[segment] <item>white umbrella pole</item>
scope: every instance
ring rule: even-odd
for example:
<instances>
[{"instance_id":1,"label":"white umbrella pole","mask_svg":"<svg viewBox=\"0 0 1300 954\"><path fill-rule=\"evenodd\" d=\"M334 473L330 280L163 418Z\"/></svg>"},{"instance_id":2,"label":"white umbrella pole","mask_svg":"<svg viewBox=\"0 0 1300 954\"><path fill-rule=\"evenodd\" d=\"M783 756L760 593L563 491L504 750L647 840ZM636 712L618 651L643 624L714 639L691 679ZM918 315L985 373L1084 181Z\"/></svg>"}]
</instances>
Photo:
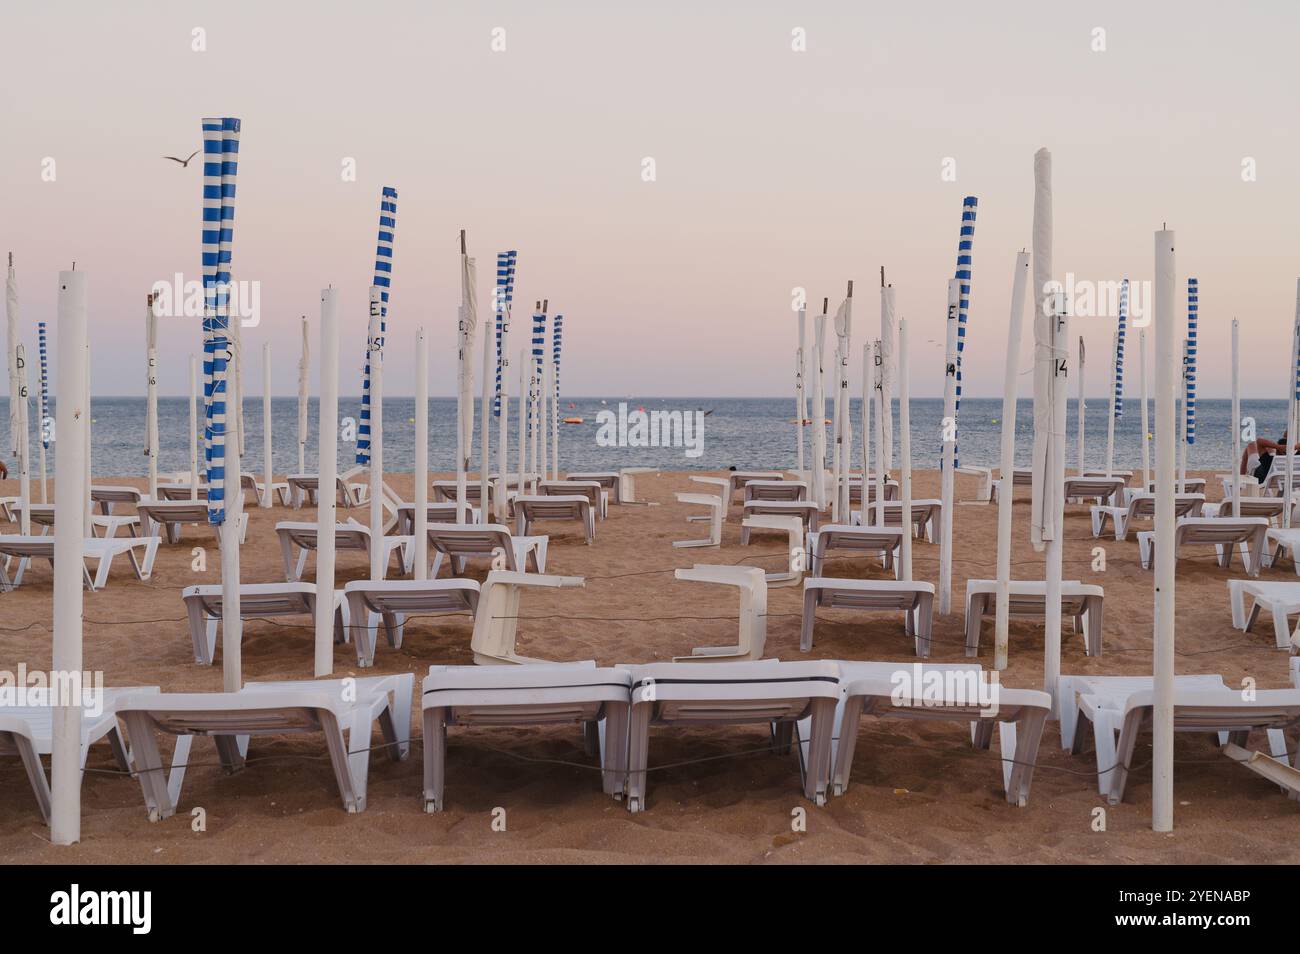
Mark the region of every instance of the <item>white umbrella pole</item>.
<instances>
[{"instance_id":1,"label":"white umbrella pole","mask_svg":"<svg viewBox=\"0 0 1300 954\"><path fill-rule=\"evenodd\" d=\"M832 497L830 502L832 511L832 522L837 524L841 522L840 515L841 450L842 444L840 405L840 396L842 389L842 376L844 367L842 349L842 338L837 334L834 355L834 368L832 388L832 446L831 451Z\"/></svg>"},{"instance_id":2,"label":"white umbrella pole","mask_svg":"<svg viewBox=\"0 0 1300 954\"><path fill-rule=\"evenodd\" d=\"M1139 346L1141 405L1141 462L1143 477L1142 491L1149 490L1151 478L1150 453L1150 429L1147 378L1147 361L1145 329L1139 331Z\"/></svg>"},{"instance_id":3,"label":"white umbrella pole","mask_svg":"<svg viewBox=\"0 0 1300 954\"><path fill-rule=\"evenodd\" d=\"M227 442L225 453L225 464L227 476L225 483L226 501L224 519L218 530L221 546L223 690L230 692L242 690L242 618L240 606L240 527L244 512L241 473L242 449L238 440ZM237 347L232 349L228 363L228 388L239 373L242 353ZM239 325L236 317L234 325Z\"/></svg>"},{"instance_id":4,"label":"white umbrella pole","mask_svg":"<svg viewBox=\"0 0 1300 954\"><path fill-rule=\"evenodd\" d=\"M822 314L813 319L815 328L813 362L814 368L812 430L812 460L810 469L812 498L820 511L826 508L825 483L825 416L824 369L825 331L828 302L824 302Z\"/></svg>"},{"instance_id":5,"label":"white umbrella pole","mask_svg":"<svg viewBox=\"0 0 1300 954\"><path fill-rule=\"evenodd\" d=\"M553 359L549 357L546 360L546 391L548 396L549 416L549 424L551 435L550 445L551 459L551 480L559 480L558 455L558 419L557 396L555 392L555 369Z\"/></svg>"},{"instance_id":6,"label":"white umbrella pole","mask_svg":"<svg viewBox=\"0 0 1300 954\"><path fill-rule=\"evenodd\" d=\"M1116 386L1111 386L1108 406L1107 429L1106 470L1106 477L1113 477L1115 422L1116 400ZM1115 331L1112 342L1112 369L1117 366L1119 351L1119 334Z\"/></svg>"},{"instance_id":7,"label":"white umbrella pole","mask_svg":"<svg viewBox=\"0 0 1300 954\"><path fill-rule=\"evenodd\" d=\"M84 500L90 495L84 479L85 432L88 420L81 383L87 374L87 312L85 272L60 271L57 304L58 338L58 378L62 394L56 409L57 430L55 506L53 609L53 667L57 673L82 673L83 577ZM81 741L82 699L58 698L52 713L52 777L51 842L68 846L80 840Z\"/></svg>"},{"instance_id":8,"label":"white umbrella pole","mask_svg":"<svg viewBox=\"0 0 1300 954\"><path fill-rule=\"evenodd\" d=\"M316 587L322 598L316 602L314 653L314 675L318 677L331 674L333 669L334 608L328 595L334 591L335 571L335 533L337 498L338 377L339 331L338 292L331 287L321 291L321 349L318 439L318 533L316 565Z\"/></svg>"},{"instance_id":9,"label":"white umbrella pole","mask_svg":"<svg viewBox=\"0 0 1300 954\"><path fill-rule=\"evenodd\" d=\"M908 367L908 327L906 319L899 319L897 329L898 337L897 341L900 441L900 484L902 528L900 552L900 580L912 581L912 468L910 426L910 377Z\"/></svg>"},{"instance_id":10,"label":"white umbrella pole","mask_svg":"<svg viewBox=\"0 0 1300 954\"><path fill-rule=\"evenodd\" d=\"M90 496L90 488L93 484L93 447L92 443L93 417L91 390L91 364L89 354L89 336L88 331L84 348L86 355L86 372L82 379L84 386L84 406L86 415L85 444L85 462L84 473L86 490L83 502L83 524L86 536L91 535L93 506Z\"/></svg>"},{"instance_id":11,"label":"white umbrella pole","mask_svg":"<svg viewBox=\"0 0 1300 954\"><path fill-rule=\"evenodd\" d=\"M266 509L272 508L273 488L273 443L271 381L271 344L265 341L263 348L263 446L265 487L260 506Z\"/></svg>"},{"instance_id":12,"label":"white umbrella pole","mask_svg":"<svg viewBox=\"0 0 1300 954\"><path fill-rule=\"evenodd\" d=\"M886 368L882 340L877 339L873 346L876 371L875 417L877 445L876 465L874 474L875 490L875 508L868 508L866 504L867 494L864 478L864 525L884 526L885 494L885 475L890 464L888 441L889 435L888 426L892 426L892 400L887 395ZM868 520L868 509L874 509L875 517L873 521Z\"/></svg>"},{"instance_id":13,"label":"white umbrella pole","mask_svg":"<svg viewBox=\"0 0 1300 954\"><path fill-rule=\"evenodd\" d=\"M192 353L189 357L189 376L190 398L189 414L190 474L190 497L193 502L198 499L199 469L198 434L198 409L197 358Z\"/></svg>"},{"instance_id":14,"label":"white umbrella pole","mask_svg":"<svg viewBox=\"0 0 1300 954\"><path fill-rule=\"evenodd\" d=\"M529 364L527 358L527 349L519 349L520 377L520 388L518 400L518 474L517 493L526 494L525 483L527 460L527 445L528 423L527 413ZM505 396L503 391L503 417L504 413Z\"/></svg>"},{"instance_id":15,"label":"white umbrella pole","mask_svg":"<svg viewBox=\"0 0 1300 954\"><path fill-rule=\"evenodd\" d=\"M158 501L158 473L159 439L157 385L157 319L154 308L154 296L151 292L147 297L146 331L147 347L147 388L146 443L148 462L148 491L150 501Z\"/></svg>"},{"instance_id":16,"label":"white umbrella pole","mask_svg":"<svg viewBox=\"0 0 1300 954\"><path fill-rule=\"evenodd\" d=\"M862 489L861 503L864 527L870 523L869 509L868 505L871 468L871 452L872 448L871 429L871 402L874 389L874 365L871 346L870 341L862 347L862 390L860 410L860 424L862 432L861 455Z\"/></svg>"},{"instance_id":17,"label":"white umbrella pole","mask_svg":"<svg viewBox=\"0 0 1300 954\"><path fill-rule=\"evenodd\" d=\"M307 317L303 316L301 322L302 341L298 383L298 473L306 473L306 449L308 438L308 395L309 373L309 331Z\"/></svg>"},{"instance_id":18,"label":"white umbrella pole","mask_svg":"<svg viewBox=\"0 0 1300 954\"><path fill-rule=\"evenodd\" d=\"M495 346L493 321L489 321L482 334L483 346L481 370L480 427L480 502L482 522L486 523L491 522L492 509L489 505L490 492L489 487L489 478L491 463L491 435L490 431L493 385L493 350ZM427 344L423 350L427 354ZM504 467L499 469L504 473ZM423 360L427 361L427 356Z\"/></svg>"},{"instance_id":19,"label":"white umbrella pole","mask_svg":"<svg viewBox=\"0 0 1300 954\"><path fill-rule=\"evenodd\" d=\"M1077 474L1082 475L1085 471L1085 458L1086 400L1084 387L1085 367L1085 350L1083 337L1079 335L1079 355L1077 369L1077 398L1076 402L1077 424Z\"/></svg>"},{"instance_id":20,"label":"white umbrella pole","mask_svg":"<svg viewBox=\"0 0 1300 954\"><path fill-rule=\"evenodd\" d=\"M886 474L891 470L893 458L893 396L895 392L897 361L895 350L896 337L895 294L893 286L885 284L885 273L882 265L881 272L881 334L877 365L878 369L877 378L880 383L880 390L883 438L879 443L878 457Z\"/></svg>"},{"instance_id":21,"label":"white umbrella pole","mask_svg":"<svg viewBox=\"0 0 1300 954\"><path fill-rule=\"evenodd\" d=\"M806 369L805 353L806 331L806 305L801 304L798 311L798 345L796 353L796 381L795 385L796 409L795 431L796 435L796 467L801 473L805 468L804 445L804 422L807 418L804 380Z\"/></svg>"},{"instance_id":22,"label":"white umbrella pole","mask_svg":"<svg viewBox=\"0 0 1300 954\"><path fill-rule=\"evenodd\" d=\"M852 420L849 411L849 362L852 328L853 282L848 280L846 298L843 304L843 328L837 328L838 345L839 385L837 392L837 417L839 424L837 432L837 442L839 462L839 473L836 484L836 508L845 523L850 522L849 505L848 476L851 468L852 434Z\"/></svg>"},{"instance_id":23,"label":"white umbrella pole","mask_svg":"<svg viewBox=\"0 0 1300 954\"><path fill-rule=\"evenodd\" d=\"M246 452L244 429L242 376L242 321L236 317L230 326L232 347L234 358L232 363L234 369L228 384L233 391L232 399L227 406L233 408L233 430L240 457ZM241 482L240 473L227 468L227 474L234 474L236 486Z\"/></svg>"},{"instance_id":24,"label":"white umbrella pole","mask_svg":"<svg viewBox=\"0 0 1300 954\"><path fill-rule=\"evenodd\" d=\"M382 540L384 529L383 486L383 431L382 394L383 362L381 304L381 294L378 286L371 286L370 297L371 432L369 471L370 485L370 531L371 541L370 564L370 580L383 579L385 567ZM335 493L331 482L330 492Z\"/></svg>"},{"instance_id":25,"label":"white umbrella pole","mask_svg":"<svg viewBox=\"0 0 1300 954\"><path fill-rule=\"evenodd\" d=\"M957 352L961 279L949 279L947 290L947 307L943 418L941 422L942 445L941 478L940 557L938 595L938 615L946 615L950 612L951 592L952 533L954 483L956 399Z\"/></svg>"},{"instance_id":26,"label":"white umbrella pole","mask_svg":"<svg viewBox=\"0 0 1300 954\"><path fill-rule=\"evenodd\" d=\"M1014 275L1004 377L1004 389L1001 425L1000 470L1002 481L998 497L997 554L997 589L995 607L995 645L994 669L1005 670L1008 660L1009 586L1010 582L1013 504L1012 498L1015 448L1015 428L1017 413L1018 362L1023 325L1024 305L1029 275L1029 253L1022 250L1017 256Z\"/></svg>"},{"instance_id":27,"label":"white umbrella pole","mask_svg":"<svg viewBox=\"0 0 1300 954\"><path fill-rule=\"evenodd\" d=\"M472 456L473 414L472 348L477 317L475 260L467 255L465 230L460 230L460 243L462 286L462 303L460 309L457 333L458 355L457 396L457 468L456 511L457 523L468 523L467 508L467 473Z\"/></svg>"},{"instance_id":28,"label":"white umbrella pole","mask_svg":"<svg viewBox=\"0 0 1300 954\"><path fill-rule=\"evenodd\" d=\"M31 534L31 480L29 438L29 388L25 347L20 342L16 348L17 388L15 399L18 404L19 478L22 507L20 526L20 532L26 536Z\"/></svg>"},{"instance_id":29,"label":"white umbrella pole","mask_svg":"<svg viewBox=\"0 0 1300 954\"><path fill-rule=\"evenodd\" d=\"M508 426L509 408L509 371L508 356L511 304L507 302L501 304L501 341L499 347L501 367L499 378L500 382L500 390L498 422L498 459L499 491L496 501L496 512L498 519L504 520L508 513L507 496L509 465L509 430ZM490 343L485 340L485 348Z\"/></svg>"},{"instance_id":30,"label":"white umbrella pole","mask_svg":"<svg viewBox=\"0 0 1300 954\"><path fill-rule=\"evenodd\" d=\"M1293 502L1295 448L1297 441L1297 388L1300 383L1300 280L1297 280L1296 310L1288 372L1288 419L1283 451L1286 456L1286 471L1283 516L1283 527L1287 529L1291 527L1291 513Z\"/></svg>"},{"instance_id":31,"label":"white umbrella pole","mask_svg":"<svg viewBox=\"0 0 1300 954\"><path fill-rule=\"evenodd\" d=\"M1187 340L1183 339L1182 347L1181 382L1183 388L1178 397L1178 411L1180 434L1178 457L1177 493L1185 493L1186 485L1186 476L1187 440L1186 386L1187 364L1188 357L1187 348Z\"/></svg>"},{"instance_id":32,"label":"white umbrella pole","mask_svg":"<svg viewBox=\"0 0 1300 954\"><path fill-rule=\"evenodd\" d=\"M1059 287L1052 279L1053 216L1052 211L1051 152L1042 148L1034 156L1035 192L1033 208L1033 246L1032 265L1035 301L1035 414L1033 507L1031 537L1037 549L1045 549L1045 619L1044 688L1053 699L1053 718L1060 714L1057 697L1060 668L1061 626L1061 582L1063 558L1063 480L1065 455L1068 372L1068 313ZM1013 475L1003 475L1003 489L1009 497L1013 486Z\"/></svg>"},{"instance_id":33,"label":"white umbrella pole","mask_svg":"<svg viewBox=\"0 0 1300 954\"><path fill-rule=\"evenodd\" d=\"M1155 233L1154 316L1156 339L1156 477L1154 579L1155 591L1155 626L1153 652L1154 700L1153 712L1152 825L1154 831L1173 830L1173 719L1175 595L1175 434L1176 343L1178 336L1175 326L1175 233L1163 230Z\"/></svg>"},{"instance_id":34,"label":"white umbrella pole","mask_svg":"<svg viewBox=\"0 0 1300 954\"><path fill-rule=\"evenodd\" d=\"M429 404L428 365L428 348L424 328L419 327L416 336L415 433L414 544L414 565L413 578L417 580L427 579L429 565L427 533L429 478L428 443ZM486 481L487 429L484 421L483 480ZM485 347L490 346L492 336L485 336ZM485 490L481 501L486 507L487 496ZM485 410L490 402L485 400L484 405ZM487 380L485 368L485 390Z\"/></svg>"},{"instance_id":35,"label":"white umbrella pole","mask_svg":"<svg viewBox=\"0 0 1300 954\"><path fill-rule=\"evenodd\" d=\"M8 385L10 437L11 451L15 456L18 451L17 443L18 435L17 400L18 384L17 366L18 326L18 296L16 274L13 264L13 252L8 254L8 266L6 286L6 311L7 325L6 368Z\"/></svg>"},{"instance_id":36,"label":"white umbrella pole","mask_svg":"<svg viewBox=\"0 0 1300 954\"><path fill-rule=\"evenodd\" d=\"M1240 472L1241 444L1241 422L1239 388L1239 328L1238 321L1235 317L1231 322L1232 400L1231 406L1232 450L1229 472L1232 476L1232 498L1234 518L1240 518L1240 500L1241 478ZM1284 512L1290 508L1286 505Z\"/></svg>"}]
</instances>

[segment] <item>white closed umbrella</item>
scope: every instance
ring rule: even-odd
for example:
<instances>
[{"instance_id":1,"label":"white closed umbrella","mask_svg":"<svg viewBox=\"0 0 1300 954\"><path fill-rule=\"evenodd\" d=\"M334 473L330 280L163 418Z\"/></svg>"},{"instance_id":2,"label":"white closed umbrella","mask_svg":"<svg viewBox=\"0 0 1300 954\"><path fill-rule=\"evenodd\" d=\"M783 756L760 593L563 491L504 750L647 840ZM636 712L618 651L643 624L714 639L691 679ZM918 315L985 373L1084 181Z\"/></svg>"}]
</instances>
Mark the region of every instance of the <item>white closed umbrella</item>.
<instances>
[{"instance_id":1,"label":"white closed umbrella","mask_svg":"<svg viewBox=\"0 0 1300 954\"><path fill-rule=\"evenodd\" d=\"M477 322L476 261L467 255L464 229L461 232L461 301L458 327L457 475L457 523L466 523L466 491L467 473L472 455L473 421L473 373L472 358ZM486 498L481 502L486 506Z\"/></svg>"},{"instance_id":2,"label":"white closed umbrella","mask_svg":"<svg viewBox=\"0 0 1300 954\"><path fill-rule=\"evenodd\" d=\"M1052 279L1053 212L1050 151L1041 148L1034 156L1035 195L1033 208L1032 263L1035 310L1034 420L1031 540L1036 550L1046 550L1044 688L1053 698L1053 716L1059 715L1057 693L1060 670L1062 565L1063 561L1063 485L1066 432L1068 318L1060 288ZM1003 474L1003 492L1011 494L1012 474Z\"/></svg>"},{"instance_id":3,"label":"white closed umbrella","mask_svg":"<svg viewBox=\"0 0 1300 954\"><path fill-rule=\"evenodd\" d=\"M298 451L298 473L306 473L306 450L309 429L308 420L308 395L310 364L309 330L307 316L301 318L301 343L300 360L298 366L298 424L297 429Z\"/></svg>"}]
</instances>

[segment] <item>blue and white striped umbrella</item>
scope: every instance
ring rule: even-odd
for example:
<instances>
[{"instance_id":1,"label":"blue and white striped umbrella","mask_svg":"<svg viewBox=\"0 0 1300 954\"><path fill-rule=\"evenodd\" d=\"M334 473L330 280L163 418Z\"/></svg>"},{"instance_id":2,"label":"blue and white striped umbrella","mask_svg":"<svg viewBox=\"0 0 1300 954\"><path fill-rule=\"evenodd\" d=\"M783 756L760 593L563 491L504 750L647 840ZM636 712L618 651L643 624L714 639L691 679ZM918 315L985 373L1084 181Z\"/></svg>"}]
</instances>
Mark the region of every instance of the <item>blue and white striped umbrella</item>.
<instances>
[{"instance_id":1,"label":"blue and white striped umbrella","mask_svg":"<svg viewBox=\"0 0 1300 954\"><path fill-rule=\"evenodd\" d=\"M562 340L563 314L556 314L553 319L552 338L553 348L552 352L553 364L554 394L558 405L558 400L560 392L560 364Z\"/></svg>"},{"instance_id":2,"label":"blue and white striped umbrella","mask_svg":"<svg viewBox=\"0 0 1300 954\"><path fill-rule=\"evenodd\" d=\"M366 355L363 370L362 405L357 438L356 463L362 465L368 464L370 460L371 432L371 411L370 358L372 349L382 349L386 335L386 320L391 284L397 191L391 187L382 187L376 257L372 285L380 289L379 338L371 342L368 330Z\"/></svg>"},{"instance_id":3,"label":"blue and white striped umbrella","mask_svg":"<svg viewBox=\"0 0 1300 954\"><path fill-rule=\"evenodd\" d=\"M962 355L964 351L971 285L973 261L973 245L978 199L968 195L963 201L960 236L955 277L960 281L958 314L955 404L954 415L960 410L962 391ZM954 469L959 466L958 446L954 440Z\"/></svg>"},{"instance_id":4,"label":"blue and white striped umbrella","mask_svg":"<svg viewBox=\"0 0 1300 954\"><path fill-rule=\"evenodd\" d=\"M202 122L204 145L202 258L205 310L203 326L204 346L205 449L207 473L209 523L220 526L225 521L225 444L227 433L227 368L231 346L229 339L229 287L231 279L234 210L241 124L238 118L204 118Z\"/></svg>"},{"instance_id":5,"label":"blue and white striped umbrella","mask_svg":"<svg viewBox=\"0 0 1300 954\"><path fill-rule=\"evenodd\" d=\"M531 353L533 358L534 368L535 392L534 401L541 397L543 384L543 366L545 351L546 313L540 308L533 314L533 328ZM538 419L536 426L541 428L545 424Z\"/></svg>"},{"instance_id":6,"label":"blue and white striped umbrella","mask_svg":"<svg viewBox=\"0 0 1300 954\"><path fill-rule=\"evenodd\" d=\"M1185 385L1186 440L1188 444L1195 444L1197 330L1198 310L1198 279L1188 278L1188 329L1185 350L1185 367L1184 371Z\"/></svg>"},{"instance_id":7,"label":"blue and white striped umbrella","mask_svg":"<svg viewBox=\"0 0 1300 954\"><path fill-rule=\"evenodd\" d=\"M502 353L504 329L508 323L510 310L512 305L517 254L516 250L497 253L496 286L494 296L496 356L495 387L493 406L493 417L499 417L502 386L502 376L503 370Z\"/></svg>"},{"instance_id":8,"label":"blue and white striped umbrella","mask_svg":"<svg viewBox=\"0 0 1300 954\"><path fill-rule=\"evenodd\" d=\"M1123 406L1123 369L1129 290L1129 279L1124 279L1121 285L1119 307L1117 341L1115 355L1114 399L1114 417L1117 421L1122 418Z\"/></svg>"},{"instance_id":9,"label":"blue and white striped umbrella","mask_svg":"<svg viewBox=\"0 0 1300 954\"><path fill-rule=\"evenodd\" d=\"M41 439L43 447L48 450L49 446L49 430L45 424L48 414L48 370L46 325L45 321L38 321L39 380L39 415Z\"/></svg>"}]
</instances>

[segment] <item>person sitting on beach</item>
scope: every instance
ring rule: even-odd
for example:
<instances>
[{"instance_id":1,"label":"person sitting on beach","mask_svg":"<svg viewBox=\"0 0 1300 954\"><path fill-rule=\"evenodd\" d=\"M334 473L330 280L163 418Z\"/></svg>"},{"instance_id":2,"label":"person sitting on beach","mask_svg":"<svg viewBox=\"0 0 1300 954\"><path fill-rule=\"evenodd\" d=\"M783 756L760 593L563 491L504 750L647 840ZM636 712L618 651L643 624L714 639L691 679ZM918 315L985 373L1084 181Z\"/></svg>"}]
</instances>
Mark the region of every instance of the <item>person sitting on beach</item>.
<instances>
[{"instance_id":1,"label":"person sitting on beach","mask_svg":"<svg viewBox=\"0 0 1300 954\"><path fill-rule=\"evenodd\" d=\"M7 467L2 459L0 461L0 480L6 479L8 474Z\"/></svg>"},{"instance_id":2,"label":"person sitting on beach","mask_svg":"<svg viewBox=\"0 0 1300 954\"><path fill-rule=\"evenodd\" d=\"M1260 484L1264 483L1270 473L1274 458L1277 453L1286 453L1287 432L1283 432L1280 440L1276 442L1260 436L1245 447L1239 469L1241 474L1252 474ZM1295 450L1300 451L1300 444L1296 444Z\"/></svg>"}]
</instances>

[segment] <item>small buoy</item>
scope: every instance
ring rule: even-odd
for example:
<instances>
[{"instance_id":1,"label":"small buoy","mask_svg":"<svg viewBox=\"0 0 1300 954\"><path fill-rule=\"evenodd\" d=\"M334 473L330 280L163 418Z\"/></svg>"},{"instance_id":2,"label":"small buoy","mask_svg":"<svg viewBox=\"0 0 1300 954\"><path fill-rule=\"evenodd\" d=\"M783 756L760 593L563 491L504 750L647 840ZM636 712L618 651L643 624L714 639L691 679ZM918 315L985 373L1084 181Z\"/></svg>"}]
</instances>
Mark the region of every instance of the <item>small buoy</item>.
<instances>
[{"instance_id":1,"label":"small buoy","mask_svg":"<svg viewBox=\"0 0 1300 954\"><path fill-rule=\"evenodd\" d=\"M412 418L408 418L408 423L415 423L415 418L411 417Z\"/></svg>"},{"instance_id":2,"label":"small buoy","mask_svg":"<svg viewBox=\"0 0 1300 954\"><path fill-rule=\"evenodd\" d=\"M997 424L999 423L998 419L992 419L991 423L993 424Z\"/></svg>"},{"instance_id":3,"label":"small buoy","mask_svg":"<svg viewBox=\"0 0 1300 954\"><path fill-rule=\"evenodd\" d=\"M567 417L563 419L563 423L568 424L583 424L583 418L579 417Z\"/></svg>"}]
</instances>

